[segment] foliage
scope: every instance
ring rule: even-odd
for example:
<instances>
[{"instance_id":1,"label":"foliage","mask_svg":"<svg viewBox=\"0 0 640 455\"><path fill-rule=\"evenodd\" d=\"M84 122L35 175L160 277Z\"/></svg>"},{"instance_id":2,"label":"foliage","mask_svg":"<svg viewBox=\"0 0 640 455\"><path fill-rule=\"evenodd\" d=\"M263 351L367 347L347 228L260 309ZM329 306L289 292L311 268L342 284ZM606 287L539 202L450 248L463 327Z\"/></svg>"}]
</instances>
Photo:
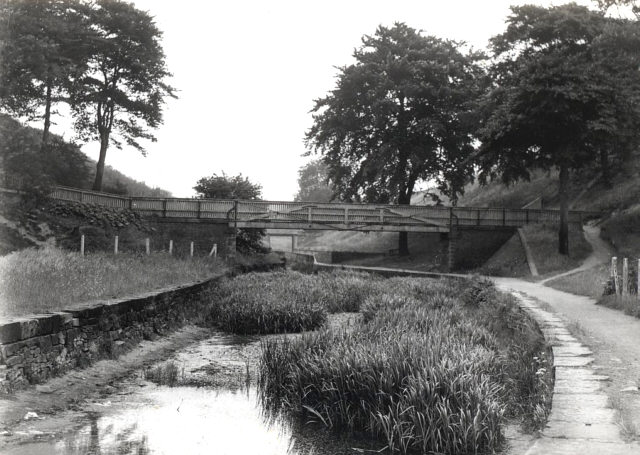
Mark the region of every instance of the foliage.
<instances>
[{"instance_id":1,"label":"foliage","mask_svg":"<svg viewBox=\"0 0 640 455\"><path fill-rule=\"evenodd\" d=\"M71 87L86 68L87 50L86 29L83 19L84 4L74 0L44 0L40 1L18 0L1 0L0 5L0 69L0 107L18 116L25 116L31 120L41 116L44 120L41 150L46 150L53 106L59 101L68 101L69 91Z\"/></svg>"},{"instance_id":2,"label":"foliage","mask_svg":"<svg viewBox=\"0 0 640 455\"><path fill-rule=\"evenodd\" d=\"M209 258L191 258L183 260L164 254L138 255L121 253L117 255L102 253L87 255L83 257L76 253L65 252L56 248L49 247L41 250L30 249L19 251L0 258L0 301L4 303L0 307L0 317L16 316L60 310L76 304L98 299L122 297L182 283L211 277L224 271L224 265Z\"/></svg>"},{"instance_id":3,"label":"foliage","mask_svg":"<svg viewBox=\"0 0 640 455\"><path fill-rule=\"evenodd\" d=\"M307 275L296 272L272 272L270 273L252 273L221 281L217 287L211 290L209 297L212 307L211 319L224 330L240 334L292 333L317 328L326 321L327 312L357 311L367 295L372 291L371 286L373 282L367 275L355 273L320 274L316 276Z\"/></svg>"},{"instance_id":4,"label":"foliage","mask_svg":"<svg viewBox=\"0 0 640 455\"><path fill-rule=\"evenodd\" d=\"M227 176L223 171L221 176L214 173L211 177L204 177L199 180L194 188L199 197L215 199L231 199L254 200L260 199L262 191L261 185L252 183L249 179L241 174L234 176Z\"/></svg>"},{"instance_id":5,"label":"foliage","mask_svg":"<svg viewBox=\"0 0 640 455\"><path fill-rule=\"evenodd\" d=\"M299 169L298 174L298 192L294 199L297 202L331 202L334 198L333 191L329 182L327 167L321 160L313 160L308 163Z\"/></svg>"},{"instance_id":6,"label":"foliage","mask_svg":"<svg viewBox=\"0 0 640 455\"><path fill-rule=\"evenodd\" d=\"M640 94L640 76L637 71L640 57L633 49L637 48L637 22L610 19L576 4L548 8L530 5L513 7L506 32L491 39L495 62L491 70L494 86L483 102L484 118L480 133L481 142L480 155L481 177L483 181L499 176L507 183L521 179L528 180L532 169L557 169L559 173L561 208L561 223L559 235L559 252L568 255L568 188L571 170L592 166L600 159L603 169L607 167L609 151L621 154L638 144L636 131L640 121L637 99Z\"/></svg>"},{"instance_id":7,"label":"foliage","mask_svg":"<svg viewBox=\"0 0 640 455\"><path fill-rule=\"evenodd\" d=\"M391 28L379 27L373 36L365 36L361 47L354 52L355 64L340 68L336 89L323 98L316 100L314 108L314 124L305 137L310 150L321 153L337 195L346 200L409 204L417 181L434 179L442 191L453 198L460 193L466 180L471 177L472 163L467 159L473 150L474 115L473 104L483 85L483 73L477 62L481 55L471 52L463 54L458 43L423 35L402 23L397 23ZM400 234L399 250L407 255L407 236Z\"/></svg>"},{"instance_id":8,"label":"foliage","mask_svg":"<svg viewBox=\"0 0 640 455\"><path fill-rule=\"evenodd\" d=\"M87 62L88 69L74 86L71 97L76 130L83 140L100 140L100 152L93 189L102 190L102 180L107 150L110 143L121 149L123 142L145 154L145 150L139 139L156 141L149 129L156 129L162 122L162 106L166 96L174 97L174 89L164 82L170 75L166 67L164 54L160 42L162 32L158 29L149 13L135 8L133 4L117 0L97 0L87 12L89 27L93 35L89 38L92 44Z\"/></svg>"},{"instance_id":9,"label":"foliage","mask_svg":"<svg viewBox=\"0 0 640 455\"><path fill-rule=\"evenodd\" d=\"M145 230L148 229L145 225L139 213L131 210L109 207L97 204L71 201L57 201L50 202L46 208L49 213L59 217L75 217L94 225L102 226L106 224L116 228L121 228L132 225L139 229Z\"/></svg>"},{"instance_id":10,"label":"foliage","mask_svg":"<svg viewBox=\"0 0 640 455\"><path fill-rule=\"evenodd\" d=\"M495 298L465 305L458 298L462 282L409 279L389 279L375 293L371 293L363 307L364 321L349 331L329 328L294 339L268 339L263 342L258 384L263 402L276 413L283 408L286 412L343 432L364 434L385 444L389 452L414 453L483 453L497 450L503 440L501 425L507 415L532 415L534 409L544 409L549 397L548 375L543 338L531 320L508 298L488 289L482 292ZM537 415L545 418L545 410ZM480 282L479 287L492 285Z\"/></svg>"},{"instance_id":11,"label":"foliage","mask_svg":"<svg viewBox=\"0 0 640 455\"><path fill-rule=\"evenodd\" d=\"M259 200L261 197L262 188L260 184L253 183L246 177L241 174L234 176L227 176L223 171L221 176L214 173L211 177L204 177L199 180L194 188L199 197L215 199L230 199L253 200ZM267 250L262 246L262 240L265 235L264 229L238 229L236 240L237 250L242 253L263 253Z\"/></svg>"},{"instance_id":12,"label":"foliage","mask_svg":"<svg viewBox=\"0 0 640 455\"><path fill-rule=\"evenodd\" d=\"M159 365L153 368L149 368L144 371L144 375L145 379L159 385L166 385L170 387L173 387L178 384L179 378L179 369L175 362L170 361L163 365Z\"/></svg>"}]
</instances>

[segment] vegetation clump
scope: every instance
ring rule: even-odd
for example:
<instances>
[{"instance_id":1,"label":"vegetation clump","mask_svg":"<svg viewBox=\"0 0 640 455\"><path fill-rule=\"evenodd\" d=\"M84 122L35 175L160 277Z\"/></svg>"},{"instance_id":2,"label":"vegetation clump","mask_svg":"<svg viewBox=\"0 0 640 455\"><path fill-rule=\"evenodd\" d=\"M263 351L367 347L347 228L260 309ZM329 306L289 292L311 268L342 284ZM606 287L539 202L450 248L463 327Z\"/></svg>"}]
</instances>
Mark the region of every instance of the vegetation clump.
<instances>
[{"instance_id":1,"label":"vegetation clump","mask_svg":"<svg viewBox=\"0 0 640 455\"><path fill-rule=\"evenodd\" d=\"M475 282L469 286L461 282L412 279L389 279L367 296L362 308L364 319L350 331L329 328L305 334L297 339L268 339L263 342L258 384L261 397L267 408L320 423L330 428L379 440L391 451L427 453L487 453L499 449L503 439L500 426L507 418L519 415L532 416L526 426L540 426L546 418L546 403L549 398L549 378L543 338L533 322L517 306L512 298L498 293L489 282ZM464 287L483 288L481 292L470 291ZM467 297L460 298L460 288Z\"/></svg>"},{"instance_id":2,"label":"vegetation clump","mask_svg":"<svg viewBox=\"0 0 640 455\"><path fill-rule=\"evenodd\" d=\"M272 272L270 273L252 273L222 280L216 288L211 290L209 296L212 305L211 318L224 330L240 334L291 333L316 329L326 322L327 313L344 312L357 312L366 297L376 289L375 281L366 274L349 272L321 273L316 276L307 275L297 272Z\"/></svg>"}]
</instances>

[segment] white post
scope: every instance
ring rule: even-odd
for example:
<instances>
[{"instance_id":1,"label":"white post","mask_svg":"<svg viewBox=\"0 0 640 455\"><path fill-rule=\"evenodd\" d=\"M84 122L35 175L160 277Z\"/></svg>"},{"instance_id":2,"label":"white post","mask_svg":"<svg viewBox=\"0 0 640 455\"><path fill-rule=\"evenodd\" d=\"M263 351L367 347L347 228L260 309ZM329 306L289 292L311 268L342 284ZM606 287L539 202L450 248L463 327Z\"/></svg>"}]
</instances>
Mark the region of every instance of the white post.
<instances>
[{"instance_id":1,"label":"white post","mask_svg":"<svg viewBox=\"0 0 640 455\"><path fill-rule=\"evenodd\" d=\"M212 255L215 259L217 256L217 244L214 243L209 255L211 257Z\"/></svg>"},{"instance_id":2,"label":"white post","mask_svg":"<svg viewBox=\"0 0 640 455\"><path fill-rule=\"evenodd\" d=\"M617 280L617 257L612 257L611 259L610 276L614 289L613 289L615 294L618 294L619 292Z\"/></svg>"},{"instance_id":3,"label":"white post","mask_svg":"<svg viewBox=\"0 0 640 455\"><path fill-rule=\"evenodd\" d=\"M193 240L190 244L190 256L193 257L194 253L194 244Z\"/></svg>"},{"instance_id":4,"label":"white post","mask_svg":"<svg viewBox=\"0 0 640 455\"><path fill-rule=\"evenodd\" d=\"M114 239L114 254L116 254L117 256L118 252L119 236L116 235Z\"/></svg>"},{"instance_id":5,"label":"white post","mask_svg":"<svg viewBox=\"0 0 640 455\"><path fill-rule=\"evenodd\" d=\"M622 295L627 295L628 293L628 259L624 257L623 261L623 265L622 288Z\"/></svg>"},{"instance_id":6,"label":"white post","mask_svg":"<svg viewBox=\"0 0 640 455\"><path fill-rule=\"evenodd\" d=\"M80 246L80 252L83 257L85 253L85 236L83 235L81 235Z\"/></svg>"},{"instance_id":7,"label":"white post","mask_svg":"<svg viewBox=\"0 0 640 455\"><path fill-rule=\"evenodd\" d=\"M149 255L150 253L150 240L151 239L147 238L145 240L145 245L146 255Z\"/></svg>"},{"instance_id":8,"label":"white post","mask_svg":"<svg viewBox=\"0 0 640 455\"><path fill-rule=\"evenodd\" d=\"M170 240L169 243L169 254L172 255L173 251L173 240Z\"/></svg>"}]
</instances>

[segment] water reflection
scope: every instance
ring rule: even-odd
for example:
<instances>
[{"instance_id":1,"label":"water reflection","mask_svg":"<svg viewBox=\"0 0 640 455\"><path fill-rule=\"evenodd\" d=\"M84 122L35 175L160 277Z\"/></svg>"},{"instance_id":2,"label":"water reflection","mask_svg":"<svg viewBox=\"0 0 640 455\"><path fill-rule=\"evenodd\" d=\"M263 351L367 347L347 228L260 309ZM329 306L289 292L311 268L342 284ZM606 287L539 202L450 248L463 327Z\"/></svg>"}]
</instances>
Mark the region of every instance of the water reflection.
<instances>
[{"instance_id":1,"label":"water reflection","mask_svg":"<svg viewBox=\"0 0 640 455\"><path fill-rule=\"evenodd\" d=\"M259 347L259 341L245 338L214 337L180 353L174 358L186 372L192 372L185 382L208 386L203 387L181 386L172 388L154 385L142 387L137 383L128 384L118 395L109 396L108 404L95 402L86 404L87 412L70 420L64 413L46 418L48 427L60 427L58 431L47 437L38 436L17 446L1 450L2 454L13 455L67 454L72 455L150 454L285 455L339 455L365 452L366 443L338 438L314 427L291 422L264 412L261 407L254 387L247 381L249 373L243 374L249 358L255 360L255 352ZM204 379L214 371L214 381ZM217 380L223 377L232 380Z\"/></svg>"}]
</instances>

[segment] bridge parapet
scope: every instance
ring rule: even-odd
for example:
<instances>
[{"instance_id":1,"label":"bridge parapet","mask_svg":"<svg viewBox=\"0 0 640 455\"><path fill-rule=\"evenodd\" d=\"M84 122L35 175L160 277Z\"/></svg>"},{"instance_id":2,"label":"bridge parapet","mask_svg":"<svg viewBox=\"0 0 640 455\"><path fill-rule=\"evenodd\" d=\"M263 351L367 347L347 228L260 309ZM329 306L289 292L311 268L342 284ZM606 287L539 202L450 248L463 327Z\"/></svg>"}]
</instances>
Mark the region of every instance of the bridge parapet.
<instances>
[{"instance_id":1,"label":"bridge parapet","mask_svg":"<svg viewBox=\"0 0 640 455\"><path fill-rule=\"evenodd\" d=\"M460 229L478 229L515 228L534 223L559 223L560 214L559 210L428 206L412 206L380 204L315 203L278 201L259 201L171 198L129 197L57 186L50 195L53 199L85 202L134 210L142 215L176 219L227 222L231 226L242 228L265 228L335 230L386 231L448 232L452 222ZM569 223L581 224L586 218L599 215L594 212L570 211Z\"/></svg>"}]
</instances>

